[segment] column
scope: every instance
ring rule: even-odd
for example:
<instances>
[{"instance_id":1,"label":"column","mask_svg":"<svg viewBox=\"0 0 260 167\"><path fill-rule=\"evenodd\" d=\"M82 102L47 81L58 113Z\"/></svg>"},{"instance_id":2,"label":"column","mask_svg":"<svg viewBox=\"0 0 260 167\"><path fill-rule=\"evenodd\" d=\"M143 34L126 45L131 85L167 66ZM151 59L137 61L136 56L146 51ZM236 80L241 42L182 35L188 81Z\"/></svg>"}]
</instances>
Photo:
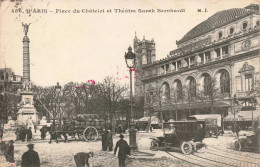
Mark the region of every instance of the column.
<instances>
[{"instance_id":1,"label":"column","mask_svg":"<svg viewBox=\"0 0 260 167\"><path fill-rule=\"evenodd\" d=\"M204 65L206 61L205 57L205 53L203 53L203 63Z\"/></svg>"},{"instance_id":2,"label":"column","mask_svg":"<svg viewBox=\"0 0 260 167\"><path fill-rule=\"evenodd\" d=\"M178 67L177 60L175 63L176 71L178 71Z\"/></svg>"},{"instance_id":3,"label":"column","mask_svg":"<svg viewBox=\"0 0 260 167\"><path fill-rule=\"evenodd\" d=\"M220 58L222 59L223 58L222 51L222 47L220 47Z\"/></svg>"},{"instance_id":4,"label":"column","mask_svg":"<svg viewBox=\"0 0 260 167\"><path fill-rule=\"evenodd\" d=\"M189 62L188 66L190 69L190 56L188 59L188 64Z\"/></svg>"}]
</instances>

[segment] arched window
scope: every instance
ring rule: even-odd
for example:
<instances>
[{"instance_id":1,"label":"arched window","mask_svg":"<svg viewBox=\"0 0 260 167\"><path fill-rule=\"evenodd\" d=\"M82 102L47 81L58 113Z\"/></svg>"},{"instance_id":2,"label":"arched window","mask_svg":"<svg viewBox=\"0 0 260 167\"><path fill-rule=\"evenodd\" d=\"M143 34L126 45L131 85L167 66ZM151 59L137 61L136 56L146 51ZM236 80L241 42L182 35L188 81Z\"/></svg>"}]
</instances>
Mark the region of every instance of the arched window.
<instances>
[{"instance_id":1,"label":"arched window","mask_svg":"<svg viewBox=\"0 0 260 167\"><path fill-rule=\"evenodd\" d=\"M206 96L210 95L212 85L211 78L209 74L205 74L204 77L204 95Z\"/></svg>"},{"instance_id":2,"label":"arched window","mask_svg":"<svg viewBox=\"0 0 260 167\"><path fill-rule=\"evenodd\" d=\"M246 29L248 24L246 23L248 22L244 22L242 26L242 29L245 30Z\"/></svg>"},{"instance_id":3,"label":"arched window","mask_svg":"<svg viewBox=\"0 0 260 167\"><path fill-rule=\"evenodd\" d=\"M175 81L177 82L176 89L177 87L177 98L178 102L180 100L182 100L182 85L180 81L179 80Z\"/></svg>"},{"instance_id":4,"label":"arched window","mask_svg":"<svg viewBox=\"0 0 260 167\"><path fill-rule=\"evenodd\" d=\"M221 39L223 35L222 31L221 33L220 31L218 34L219 39Z\"/></svg>"},{"instance_id":5,"label":"arched window","mask_svg":"<svg viewBox=\"0 0 260 167\"><path fill-rule=\"evenodd\" d=\"M190 77L189 80L189 90L191 97L196 97L196 82L194 78L192 77Z\"/></svg>"},{"instance_id":6,"label":"arched window","mask_svg":"<svg viewBox=\"0 0 260 167\"><path fill-rule=\"evenodd\" d=\"M168 83L166 81L164 84L163 82L162 89L162 96L163 100L169 100L170 98L170 88Z\"/></svg>"},{"instance_id":7,"label":"arched window","mask_svg":"<svg viewBox=\"0 0 260 167\"><path fill-rule=\"evenodd\" d=\"M229 30L231 35L232 34L234 33L234 28L232 26Z\"/></svg>"},{"instance_id":8,"label":"arched window","mask_svg":"<svg viewBox=\"0 0 260 167\"><path fill-rule=\"evenodd\" d=\"M221 94L228 93L230 93L230 80L229 75L227 71L222 71L220 77L220 84Z\"/></svg>"}]
</instances>

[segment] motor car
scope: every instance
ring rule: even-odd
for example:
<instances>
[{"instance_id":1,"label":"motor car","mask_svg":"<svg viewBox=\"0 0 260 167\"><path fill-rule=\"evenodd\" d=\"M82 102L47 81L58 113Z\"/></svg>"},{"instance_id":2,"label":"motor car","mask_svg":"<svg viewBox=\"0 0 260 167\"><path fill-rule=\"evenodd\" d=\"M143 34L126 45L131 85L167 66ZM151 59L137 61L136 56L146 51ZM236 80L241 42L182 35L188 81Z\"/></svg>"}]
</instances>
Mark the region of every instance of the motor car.
<instances>
[{"instance_id":1,"label":"motor car","mask_svg":"<svg viewBox=\"0 0 260 167\"><path fill-rule=\"evenodd\" d=\"M149 138L152 139L150 149L154 151L161 149L173 148L177 148L181 150L183 154L189 154L206 146L207 145L202 142L205 136L205 122L201 121L197 121L196 120L192 121L179 121L169 122L163 123L163 136L154 138Z\"/></svg>"},{"instance_id":2,"label":"motor car","mask_svg":"<svg viewBox=\"0 0 260 167\"><path fill-rule=\"evenodd\" d=\"M205 114L203 115L195 115L189 116L189 120L193 120L204 121L205 123L205 137L213 137L218 138L218 136L225 134L221 126L221 115L219 114Z\"/></svg>"},{"instance_id":3,"label":"motor car","mask_svg":"<svg viewBox=\"0 0 260 167\"><path fill-rule=\"evenodd\" d=\"M260 153L260 143L259 139L260 135L260 127L256 127L258 128L254 131L251 131L251 133L244 134L247 136L241 136L237 139L236 140L234 143L234 149L238 151L247 150L255 151L259 153Z\"/></svg>"}]
</instances>

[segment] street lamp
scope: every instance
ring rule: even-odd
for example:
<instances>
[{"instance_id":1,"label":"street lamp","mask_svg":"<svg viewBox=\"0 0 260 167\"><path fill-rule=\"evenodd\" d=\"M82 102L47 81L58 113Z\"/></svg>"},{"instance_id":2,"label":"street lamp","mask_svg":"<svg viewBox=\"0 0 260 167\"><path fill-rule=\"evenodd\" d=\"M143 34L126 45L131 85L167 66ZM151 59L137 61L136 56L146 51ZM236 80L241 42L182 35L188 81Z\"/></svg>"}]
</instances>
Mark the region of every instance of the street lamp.
<instances>
[{"instance_id":1,"label":"street lamp","mask_svg":"<svg viewBox=\"0 0 260 167\"><path fill-rule=\"evenodd\" d=\"M61 119L60 106L60 101L59 103L60 98L61 86L60 87L59 82L57 82L57 86L56 84L55 89L58 95L58 110L60 125L60 129L61 127ZM53 120L54 122L54 126L55 124L55 120Z\"/></svg>"},{"instance_id":2,"label":"street lamp","mask_svg":"<svg viewBox=\"0 0 260 167\"><path fill-rule=\"evenodd\" d=\"M254 118L253 111L256 110L257 99L255 98L251 98L250 102L252 105L252 126L253 132L255 130L254 127Z\"/></svg>"},{"instance_id":3,"label":"street lamp","mask_svg":"<svg viewBox=\"0 0 260 167\"><path fill-rule=\"evenodd\" d=\"M132 96L132 71L135 66L136 55L132 52L132 49L129 45L128 52L129 53L125 53L125 58L126 64L129 69L130 75L130 105L131 107L130 112L131 110L130 121L129 138L130 147L131 153L132 153L137 150L136 137L136 133L134 119L133 113Z\"/></svg>"}]
</instances>

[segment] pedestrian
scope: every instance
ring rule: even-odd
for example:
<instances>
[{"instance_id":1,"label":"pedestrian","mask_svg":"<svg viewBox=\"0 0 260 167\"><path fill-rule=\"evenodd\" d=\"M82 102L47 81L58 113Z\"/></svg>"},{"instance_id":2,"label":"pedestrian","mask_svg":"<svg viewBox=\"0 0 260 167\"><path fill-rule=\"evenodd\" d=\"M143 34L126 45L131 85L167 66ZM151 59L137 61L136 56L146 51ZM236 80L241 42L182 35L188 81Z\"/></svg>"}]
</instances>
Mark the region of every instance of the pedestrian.
<instances>
[{"instance_id":1,"label":"pedestrian","mask_svg":"<svg viewBox=\"0 0 260 167\"><path fill-rule=\"evenodd\" d=\"M62 134L65 140L64 142L66 143L67 141L67 134L66 136L67 127L64 125L63 124L62 130Z\"/></svg>"},{"instance_id":2,"label":"pedestrian","mask_svg":"<svg viewBox=\"0 0 260 167\"><path fill-rule=\"evenodd\" d=\"M32 137L32 133L31 128L30 126L28 130L27 128L27 142L31 142Z\"/></svg>"},{"instance_id":3,"label":"pedestrian","mask_svg":"<svg viewBox=\"0 0 260 167\"><path fill-rule=\"evenodd\" d=\"M241 126L236 126L235 131L238 138L239 136L239 131L241 130L240 127Z\"/></svg>"},{"instance_id":4,"label":"pedestrian","mask_svg":"<svg viewBox=\"0 0 260 167\"><path fill-rule=\"evenodd\" d=\"M58 143L56 131L55 130L53 126L49 133L50 135L50 139L49 143L53 142L51 141L53 140L57 141L55 142Z\"/></svg>"},{"instance_id":5,"label":"pedestrian","mask_svg":"<svg viewBox=\"0 0 260 167\"><path fill-rule=\"evenodd\" d=\"M14 144L13 146L14 141L12 140L10 140L8 144L5 148L5 150L4 154L7 162L12 163L16 162L14 160Z\"/></svg>"},{"instance_id":6,"label":"pedestrian","mask_svg":"<svg viewBox=\"0 0 260 167\"><path fill-rule=\"evenodd\" d=\"M15 132L16 136L16 139L17 141L20 140L20 129L18 127Z\"/></svg>"},{"instance_id":7,"label":"pedestrian","mask_svg":"<svg viewBox=\"0 0 260 167\"><path fill-rule=\"evenodd\" d=\"M21 129L20 135L21 137L19 138L23 141L21 142L24 142L26 137L26 133L27 133L25 128L23 126Z\"/></svg>"},{"instance_id":8,"label":"pedestrian","mask_svg":"<svg viewBox=\"0 0 260 167\"><path fill-rule=\"evenodd\" d=\"M127 142L123 139L125 137L121 134L119 135L120 139L121 140L117 141L114 151L115 156L118 148L119 146L118 157L119 167L123 167L127 166L125 164L125 162L127 155L130 155L130 148Z\"/></svg>"},{"instance_id":9,"label":"pedestrian","mask_svg":"<svg viewBox=\"0 0 260 167\"><path fill-rule=\"evenodd\" d=\"M112 130L108 130L107 137L107 141L106 141L109 152L110 151L114 150L113 149L113 135L111 131Z\"/></svg>"},{"instance_id":10,"label":"pedestrian","mask_svg":"<svg viewBox=\"0 0 260 167\"><path fill-rule=\"evenodd\" d=\"M0 143L2 141L3 137L3 130L4 129L0 128Z\"/></svg>"},{"instance_id":11,"label":"pedestrian","mask_svg":"<svg viewBox=\"0 0 260 167\"><path fill-rule=\"evenodd\" d=\"M34 148L34 144L28 144L27 146L29 150L22 155L22 158L21 167L40 167L40 161L39 156L37 152L33 150Z\"/></svg>"},{"instance_id":12,"label":"pedestrian","mask_svg":"<svg viewBox=\"0 0 260 167\"><path fill-rule=\"evenodd\" d=\"M77 153L74 157L75 162L77 167L85 167L85 165L88 167L89 167L89 161L88 163L89 158L94 156L94 153L92 152L87 153L83 152L78 152L80 153Z\"/></svg>"},{"instance_id":13,"label":"pedestrian","mask_svg":"<svg viewBox=\"0 0 260 167\"><path fill-rule=\"evenodd\" d=\"M46 132L45 127L43 127L40 129L41 135L41 140L44 140L46 136Z\"/></svg>"},{"instance_id":14,"label":"pedestrian","mask_svg":"<svg viewBox=\"0 0 260 167\"><path fill-rule=\"evenodd\" d=\"M106 146L107 135L107 131L103 129L102 129L101 133L102 141L102 151L106 151L107 145Z\"/></svg>"}]
</instances>

